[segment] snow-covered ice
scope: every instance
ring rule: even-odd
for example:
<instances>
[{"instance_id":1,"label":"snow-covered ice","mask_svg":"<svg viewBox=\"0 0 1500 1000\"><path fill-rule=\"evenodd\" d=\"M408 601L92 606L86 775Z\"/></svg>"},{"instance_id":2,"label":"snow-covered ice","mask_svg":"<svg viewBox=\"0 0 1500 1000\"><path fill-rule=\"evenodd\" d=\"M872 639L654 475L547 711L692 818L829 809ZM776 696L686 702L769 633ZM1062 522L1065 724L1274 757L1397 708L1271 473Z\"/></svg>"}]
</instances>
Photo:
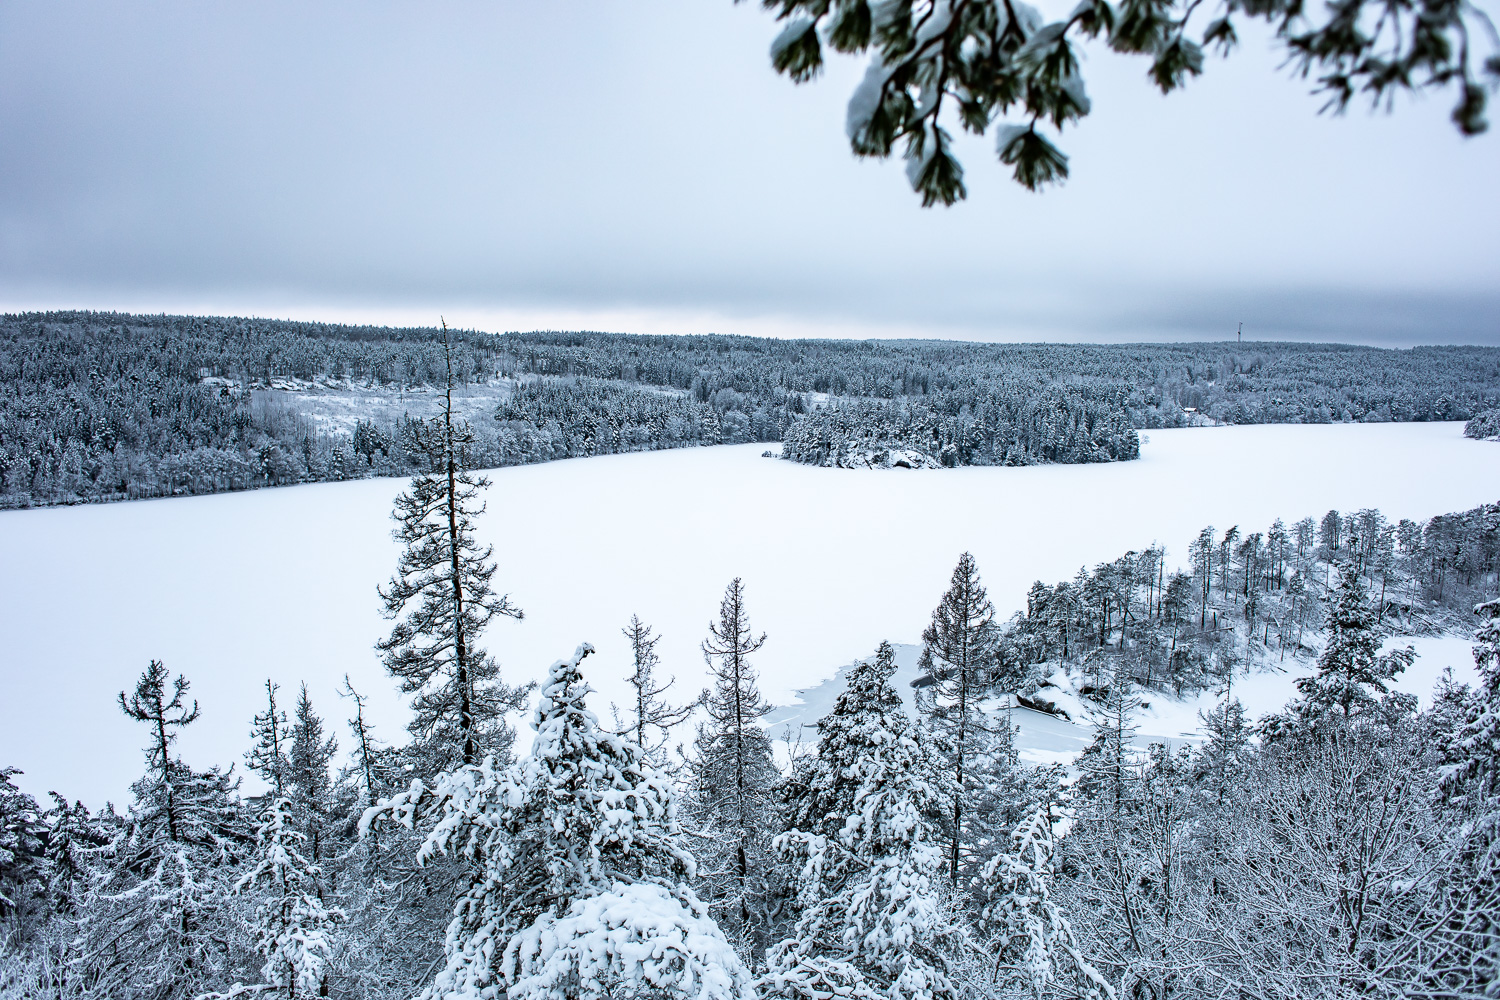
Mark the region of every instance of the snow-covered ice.
<instances>
[{"instance_id":1,"label":"snow-covered ice","mask_svg":"<svg viewBox=\"0 0 1500 1000\"><path fill-rule=\"evenodd\" d=\"M771 637L756 659L768 698L783 703L885 640L916 643L961 550L971 550L1003 617L1020 606L1032 579L1054 581L1132 548L1163 542L1176 562L1203 525L1262 529L1273 519L1374 506L1394 517L1425 517L1500 499L1500 444L1463 439L1459 423L1204 428L1149 432L1140 461L1107 465L920 471L814 469L759 457L765 444L611 456L497 470L479 533L497 549L497 584L528 612L525 622L498 621L485 643L513 678L540 678L550 663L586 639L600 648L589 675L601 714L622 693L628 647L618 631L635 612L662 632L663 670L694 692L704 680L699 644L729 578L744 577L751 620ZM349 707L334 694L345 673L372 697L371 717L388 741L403 737L404 706L371 646L389 628L379 615L375 587L389 578L398 551L389 534L391 500L405 480L368 480L203 497L0 513L0 663L7 685L0 716L0 763L24 769L19 784L37 794L52 788L94 804L127 799L144 737L113 702L154 656L190 678L204 715L183 737L182 754L195 764L240 761L267 675L289 690L304 678L316 705L336 728ZM1438 645L1412 671L1436 677L1444 658L1466 670L1469 646L1457 640ZM1069 732L1037 729L1035 752L1064 751Z\"/></svg>"}]
</instances>

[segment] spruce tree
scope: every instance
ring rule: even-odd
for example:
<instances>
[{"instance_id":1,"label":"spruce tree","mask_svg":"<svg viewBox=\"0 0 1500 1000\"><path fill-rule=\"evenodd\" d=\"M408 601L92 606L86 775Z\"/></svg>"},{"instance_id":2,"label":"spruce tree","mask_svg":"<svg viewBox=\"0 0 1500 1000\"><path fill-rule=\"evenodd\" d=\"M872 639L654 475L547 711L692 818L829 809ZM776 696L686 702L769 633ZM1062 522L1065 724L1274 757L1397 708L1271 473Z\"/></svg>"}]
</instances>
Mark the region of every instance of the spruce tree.
<instances>
[{"instance_id":1,"label":"spruce tree","mask_svg":"<svg viewBox=\"0 0 1500 1000\"><path fill-rule=\"evenodd\" d=\"M883 642L875 657L855 664L832 712L820 721L818 747L805 771L804 791L790 806L794 827L775 841L780 853L797 863L797 902L801 911L792 936L771 949L763 991L775 996L804 997L830 993L853 997L886 996L932 999L954 997L947 960L963 937L946 908L947 879L936 819L943 811L938 794L926 779L927 761L890 679L894 671L892 647Z\"/></svg>"},{"instance_id":2,"label":"spruce tree","mask_svg":"<svg viewBox=\"0 0 1500 1000\"><path fill-rule=\"evenodd\" d=\"M292 726L287 771L287 794L292 802L302 831L307 836L307 847L314 862L320 861L326 850L327 828L330 818L331 779L329 769L337 750L337 739L331 735L325 738L323 734L323 721L314 709L304 683L301 687Z\"/></svg>"},{"instance_id":3,"label":"spruce tree","mask_svg":"<svg viewBox=\"0 0 1500 1000\"><path fill-rule=\"evenodd\" d=\"M994 609L981 582L974 558L967 551L959 558L949 585L923 634L924 647L920 663L933 682L922 694L921 704L935 748L942 792L949 803L945 830L950 882L959 885L961 868L971 859L965 856L981 834L972 825L970 812L1003 764L995 727L980 708L996 658L997 629Z\"/></svg>"},{"instance_id":4,"label":"spruce tree","mask_svg":"<svg viewBox=\"0 0 1500 1000\"><path fill-rule=\"evenodd\" d=\"M39 808L33 797L17 788L12 779L22 772L16 768L0 767L0 925L14 921L44 890L44 828Z\"/></svg>"},{"instance_id":5,"label":"spruce tree","mask_svg":"<svg viewBox=\"0 0 1500 1000\"><path fill-rule=\"evenodd\" d=\"M421 771L432 775L458 764L475 764L489 753L507 754L513 735L504 724L504 712L519 706L525 692L500 682L498 663L478 645L481 633L495 617L523 618L522 611L492 589L493 547L480 545L475 536L476 521L485 509L479 497L490 482L467 467L473 432L454 416L452 353L443 327L447 381L442 415L427 422L410 423L411 447L427 465L395 500L396 539L403 547L395 576L379 592L386 617L398 620L389 637L377 644L389 672L400 681L402 691L413 695L411 730Z\"/></svg>"},{"instance_id":6,"label":"spruce tree","mask_svg":"<svg viewBox=\"0 0 1500 1000\"><path fill-rule=\"evenodd\" d=\"M894 651L889 642L882 642L873 658L856 662L846 678L844 691L837 698L831 711L817 722L819 736L815 752L800 759L797 794L786 796L785 821L788 829L829 837L837 837L855 808L866 765L891 739L914 738L899 695L889 681L895 672Z\"/></svg>"},{"instance_id":7,"label":"spruce tree","mask_svg":"<svg viewBox=\"0 0 1500 1000\"><path fill-rule=\"evenodd\" d=\"M45 838L46 885L50 912L66 919L75 918L83 906L99 866L99 857L115 839L121 820L111 806L94 815L79 801L70 802L58 793L51 792L52 806L43 815Z\"/></svg>"},{"instance_id":8,"label":"spruce tree","mask_svg":"<svg viewBox=\"0 0 1500 1000\"><path fill-rule=\"evenodd\" d=\"M1116 992L1085 957L1069 919L1051 895L1056 876L1054 824L1064 820L1052 802L1035 809L1014 828L1005 851L998 853L986 864L981 879L987 899L977 926L1003 996L1027 990L1034 996L1099 996L1113 998Z\"/></svg>"},{"instance_id":9,"label":"spruce tree","mask_svg":"<svg viewBox=\"0 0 1500 1000\"><path fill-rule=\"evenodd\" d=\"M693 857L683 848L672 784L648 765L635 742L605 731L584 701L589 692L578 666L593 649L586 644L551 668L532 721L536 736L529 756L504 769L493 758L440 775L430 788L420 781L367 812L362 826L391 821L410 827L425 817L432 824L418 855L425 864L444 852L467 858L476 874L454 908L446 937L444 966L421 996L430 1000L504 994L513 1000L620 997L749 998L749 978L737 955L686 884L695 871Z\"/></svg>"},{"instance_id":10,"label":"spruce tree","mask_svg":"<svg viewBox=\"0 0 1500 1000\"><path fill-rule=\"evenodd\" d=\"M766 636L753 634L745 606L742 580L735 578L724 592L718 623L711 623L702 648L714 685L703 693L703 703L708 719L698 729L692 766L692 798L695 818L706 838L701 872L716 919L740 945L757 954L765 946L766 914L774 788L779 780L770 741L759 721L771 709L758 690L756 673L748 658L765 644Z\"/></svg>"},{"instance_id":11,"label":"spruce tree","mask_svg":"<svg viewBox=\"0 0 1500 1000\"><path fill-rule=\"evenodd\" d=\"M1296 709L1304 718L1314 719L1334 709L1347 718L1366 710L1388 691L1387 683L1414 661L1415 653L1409 646L1382 656L1379 652L1382 642L1375 613L1370 607L1364 586L1351 563L1341 567L1338 594L1326 617L1327 641L1315 675L1297 680L1297 687L1303 697Z\"/></svg>"},{"instance_id":12,"label":"spruce tree","mask_svg":"<svg viewBox=\"0 0 1500 1000\"><path fill-rule=\"evenodd\" d=\"M335 946L334 936L344 916L341 910L327 907L323 901L319 868L301 851L308 838L298 828L291 799L276 795L264 813L258 832L258 848L248 872L236 882L236 891L256 893L260 898L253 923L257 949L263 958L262 977L273 993L284 992L288 999L301 995L327 995L328 968Z\"/></svg>"},{"instance_id":13,"label":"spruce tree","mask_svg":"<svg viewBox=\"0 0 1500 1000\"><path fill-rule=\"evenodd\" d=\"M1250 729L1243 706L1238 698L1231 698L1209 712L1199 712L1199 718L1206 736L1195 757L1195 774L1200 786L1212 796L1216 805L1240 785L1250 751Z\"/></svg>"}]
</instances>

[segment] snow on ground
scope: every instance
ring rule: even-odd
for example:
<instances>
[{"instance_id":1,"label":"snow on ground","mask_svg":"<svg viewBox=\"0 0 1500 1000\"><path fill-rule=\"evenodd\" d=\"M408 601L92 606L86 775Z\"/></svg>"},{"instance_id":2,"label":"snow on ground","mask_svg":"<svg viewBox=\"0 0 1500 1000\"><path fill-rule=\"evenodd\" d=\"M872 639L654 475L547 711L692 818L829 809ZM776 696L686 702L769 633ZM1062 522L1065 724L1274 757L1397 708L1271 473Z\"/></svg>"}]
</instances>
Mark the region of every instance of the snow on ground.
<instances>
[{"instance_id":1,"label":"snow on ground","mask_svg":"<svg viewBox=\"0 0 1500 1000\"><path fill-rule=\"evenodd\" d=\"M1022 760L1036 764L1071 763L1092 740L1091 707L1068 691L1046 690L1051 703L1067 712L1067 719L998 700L982 706L996 716L1010 704L1011 722L1019 728L1017 746ZM1393 689L1415 695L1424 707L1430 706L1432 691L1446 669L1452 668L1454 683L1477 683L1471 640L1458 636L1397 637L1386 642L1384 650L1411 645L1419 655L1413 665L1396 679ZM1135 744L1196 742L1203 736L1200 716L1222 703L1226 690L1221 687L1179 699L1154 691L1141 692L1142 708L1136 717L1138 732ZM831 710L844 685L849 666L841 666L833 676L807 689L797 691L787 705L778 708L766 720L784 758L789 753L786 745L800 739L809 745L817 740L816 721ZM1290 660L1285 663L1252 664L1248 672L1235 676L1233 693L1254 720L1279 710L1297 696L1295 680L1314 672L1315 662ZM897 670L893 678L909 713L915 708L911 681L918 676L919 644L895 644Z\"/></svg>"},{"instance_id":2,"label":"snow on ground","mask_svg":"<svg viewBox=\"0 0 1500 1000\"><path fill-rule=\"evenodd\" d=\"M730 577L744 577L752 621L771 637L756 659L766 696L781 704L887 640L916 643L961 550L973 550L994 602L1006 617L1021 604L1032 579L1055 580L1155 540L1179 560L1201 526L1264 528L1272 520L1375 505L1393 517L1425 517L1500 499L1500 467L1493 443L1465 440L1459 423L1236 427L1151 431L1140 461L1107 465L925 471L822 470L759 457L765 444L598 457L496 471L481 534L496 547L498 585L528 612L525 622L497 622L486 643L512 678L541 678L550 663L586 639L600 648L591 673L601 715L621 694L628 647L618 631L635 612L666 636L658 651L686 694L704 681L699 645ZM386 740L401 740L405 706L371 646L389 628L379 615L375 587L389 578L396 556L388 510L403 480L366 480L194 498L0 512L0 660L5 696L0 708L0 763L25 769L20 784L38 794L52 788L91 803L127 800L144 737L113 702L154 656L189 677L204 713L181 742L184 757L199 764L239 762L267 675L291 694L301 679L334 727L350 708L335 693L345 673L372 698L372 716ZM1076 738L1047 721L1023 722L1037 753Z\"/></svg>"}]
</instances>

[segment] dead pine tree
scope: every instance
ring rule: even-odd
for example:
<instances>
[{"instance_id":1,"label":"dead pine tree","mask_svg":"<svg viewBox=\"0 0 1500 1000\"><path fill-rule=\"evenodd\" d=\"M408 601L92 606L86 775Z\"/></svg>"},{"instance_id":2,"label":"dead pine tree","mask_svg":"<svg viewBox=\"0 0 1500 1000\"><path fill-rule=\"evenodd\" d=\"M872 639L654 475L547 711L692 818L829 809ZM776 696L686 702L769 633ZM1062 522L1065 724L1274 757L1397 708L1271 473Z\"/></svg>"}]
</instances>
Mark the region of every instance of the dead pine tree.
<instances>
[{"instance_id":1,"label":"dead pine tree","mask_svg":"<svg viewBox=\"0 0 1500 1000\"><path fill-rule=\"evenodd\" d=\"M346 673L340 695L353 699L357 711L347 723L355 741L351 755L351 774L359 796L355 815L377 804L387 785L381 776L378 760L381 751L364 714L366 697L357 691ZM379 874L380 829L372 827L364 838L368 843L367 862L372 872Z\"/></svg>"},{"instance_id":2,"label":"dead pine tree","mask_svg":"<svg viewBox=\"0 0 1500 1000\"><path fill-rule=\"evenodd\" d=\"M623 716L613 705L617 734L630 737L641 747L647 761L659 768L666 766L667 744L671 730L686 720L701 701L701 697L682 705L671 705L664 697L676 681L673 677L661 682L654 672L660 661L655 649L662 636L653 634L653 629L634 614L629 625L621 631L631 646L633 669L627 680L631 688L632 702Z\"/></svg>"}]
</instances>

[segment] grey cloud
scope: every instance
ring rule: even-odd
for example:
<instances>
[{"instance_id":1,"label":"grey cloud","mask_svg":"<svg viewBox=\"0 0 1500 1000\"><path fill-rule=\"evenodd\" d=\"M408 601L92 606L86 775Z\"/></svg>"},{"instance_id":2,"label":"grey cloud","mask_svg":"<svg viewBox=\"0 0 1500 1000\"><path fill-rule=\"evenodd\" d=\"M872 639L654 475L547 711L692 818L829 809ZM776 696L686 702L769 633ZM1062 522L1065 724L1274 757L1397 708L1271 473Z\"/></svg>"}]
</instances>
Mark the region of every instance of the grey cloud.
<instances>
[{"instance_id":1,"label":"grey cloud","mask_svg":"<svg viewBox=\"0 0 1500 1000\"><path fill-rule=\"evenodd\" d=\"M1087 68L1096 114L1064 141L1075 162L1070 184L1037 197L1014 188L994 162L988 139L963 141L972 199L949 212L920 210L896 164L855 162L842 140L843 104L861 67L844 61L813 86L796 88L769 72L764 49L776 28L755 6L685 0L649 3L211 4L183 1L130 5L64 1L0 6L0 299L60 306L151 301L256 302L272 311L310 302L592 310L689 310L737 320L791 316L799 333L827 324L991 339L1167 339L1225 335L1240 319L1261 336L1402 343L1497 340L1500 203L1491 193L1500 148L1492 137L1461 143L1433 101L1388 116L1318 119L1300 84L1288 83L1260 38L1171 100L1153 94L1138 63L1095 52Z\"/></svg>"}]
</instances>

